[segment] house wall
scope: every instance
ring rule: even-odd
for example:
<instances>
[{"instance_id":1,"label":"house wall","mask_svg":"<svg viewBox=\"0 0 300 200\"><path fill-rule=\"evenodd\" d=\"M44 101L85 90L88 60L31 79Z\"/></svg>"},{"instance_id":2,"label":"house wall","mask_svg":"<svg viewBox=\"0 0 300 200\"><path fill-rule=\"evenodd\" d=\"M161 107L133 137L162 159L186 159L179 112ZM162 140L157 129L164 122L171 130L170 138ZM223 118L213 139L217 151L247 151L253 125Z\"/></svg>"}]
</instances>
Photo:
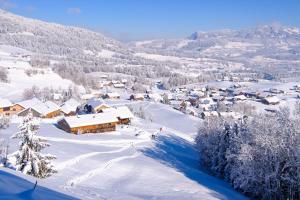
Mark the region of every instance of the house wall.
<instances>
[{"instance_id":1,"label":"house wall","mask_svg":"<svg viewBox=\"0 0 300 200\"><path fill-rule=\"evenodd\" d=\"M100 106L94 108L94 109L96 113L98 113L105 109L110 108L109 106L102 105Z\"/></svg>"},{"instance_id":2,"label":"house wall","mask_svg":"<svg viewBox=\"0 0 300 200\"><path fill-rule=\"evenodd\" d=\"M14 115L18 113L23 110L25 109L21 106L17 104L14 105L6 108L0 108L0 114L8 116Z\"/></svg>"},{"instance_id":3,"label":"house wall","mask_svg":"<svg viewBox=\"0 0 300 200\"><path fill-rule=\"evenodd\" d=\"M110 123L94 125L90 126L77 127L71 128L69 132L76 134L94 133L100 133L112 131L115 131L116 129L117 122L113 122L115 123Z\"/></svg>"},{"instance_id":4,"label":"house wall","mask_svg":"<svg viewBox=\"0 0 300 200\"><path fill-rule=\"evenodd\" d=\"M119 119L118 125L119 124L130 124L131 120L128 118L124 119Z\"/></svg>"},{"instance_id":5,"label":"house wall","mask_svg":"<svg viewBox=\"0 0 300 200\"><path fill-rule=\"evenodd\" d=\"M60 110L57 110L53 112L47 114L44 118L53 118L59 116L61 114Z\"/></svg>"},{"instance_id":6,"label":"house wall","mask_svg":"<svg viewBox=\"0 0 300 200\"><path fill-rule=\"evenodd\" d=\"M67 117L68 116L75 116L76 114L76 112L71 112L67 114L63 112L61 112L61 114Z\"/></svg>"},{"instance_id":7,"label":"house wall","mask_svg":"<svg viewBox=\"0 0 300 200\"><path fill-rule=\"evenodd\" d=\"M30 112L32 112L33 117L41 117L41 114L33 109L29 108L30 109L26 109L18 113L18 116L23 117L27 116L29 113Z\"/></svg>"},{"instance_id":8,"label":"house wall","mask_svg":"<svg viewBox=\"0 0 300 200\"><path fill-rule=\"evenodd\" d=\"M71 130L69 126L65 120L66 119L61 119L63 120L58 121L58 126L63 130L67 132L71 132Z\"/></svg>"}]
</instances>

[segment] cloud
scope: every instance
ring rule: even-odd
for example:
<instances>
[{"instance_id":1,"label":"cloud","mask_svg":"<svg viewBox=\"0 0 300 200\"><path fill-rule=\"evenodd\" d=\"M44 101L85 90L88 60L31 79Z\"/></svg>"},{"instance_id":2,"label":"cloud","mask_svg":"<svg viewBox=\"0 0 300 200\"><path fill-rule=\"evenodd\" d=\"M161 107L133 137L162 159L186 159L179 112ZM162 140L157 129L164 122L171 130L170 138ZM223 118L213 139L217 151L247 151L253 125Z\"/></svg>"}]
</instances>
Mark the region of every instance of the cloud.
<instances>
[{"instance_id":1,"label":"cloud","mask_svg":"<svg viewBox=\"0 0 300 200\"><path fill-rule=\"evenodd\" d=\"M5 9L3 10L7 10L12 9L17 7L17 5L11 1L9 0L0 0L0 8Z\"/></svg>"},{"instance_id":2,"label":"cloud","mask_svg":"<svg viewBox=\"0 0 300 200\"><path fill-rule=\"evenodd\" d=\"M79 8L74 8L76 7L72 8L68 8L67 11L68 14L80 14L81 13L81 9Z\"/></svg>"}]
</instances>

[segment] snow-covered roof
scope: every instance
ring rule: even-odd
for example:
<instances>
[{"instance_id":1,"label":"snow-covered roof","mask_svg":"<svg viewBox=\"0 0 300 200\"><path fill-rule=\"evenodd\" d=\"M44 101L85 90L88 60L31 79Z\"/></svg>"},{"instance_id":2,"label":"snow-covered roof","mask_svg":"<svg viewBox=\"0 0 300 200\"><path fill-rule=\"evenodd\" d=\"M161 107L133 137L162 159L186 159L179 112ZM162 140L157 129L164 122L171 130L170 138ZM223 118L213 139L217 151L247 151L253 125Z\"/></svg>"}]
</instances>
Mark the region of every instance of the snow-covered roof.
<instances>
[{"instance_id":1,"label":"snow-covered roof","mask_svg":"<svg viewBox=\"0 0 300 200\"><path fill-rule=\"evenodd\" d=\"M55 103L51 101L47 101L43 104L48 108L49 111L55 111L60 109L60 107Z\"/></svg>"},{"instance_id":2,"label":"snow-covered roof","mask_svg":"<svg viewBox=\"0 0 300 200\"><path fill-rule=\"evenodd\" d=\"M122 107L117 107L117 114L119 118L123 119L130 118L134 118L134 116L127 106L120 106Z\"/></svg>"},{"instance_id":3,"label":"snow-covered roof","mask_svg":"<svg viewBox=\"0 0 300 200\"><path fill-rule=\"evenodd\" d=\"M85 94L81 96L82 101L83 100L87 100L91 99L95 97L94 94Z\"/></svg>"},{"instance_id":4,"label":"snow-covered roof","mask_svg":"<svg viewBox=\"0 0 300 200\"><path fill-rule=\"evenodd\" d=\"M67 101L63 104L61 106L61 111L65 113L66 114L70 114L68 113L74 112L76 111L78 106L80 106L80 103L74 99L73 98Z\"/></svg>"},{"instance_id":5,"label":"snow-covered roof","mask_svg":"<svg viewBox=\"0 0 300 200\"><path fill-rule=\"evenodd\" d=\"M114 84L113 84L115 88L122 88L126 86L122 83L116 83Z\"/></svg>"},{"instance_id":6,"label":"snow-covered roof","mask_svg":"<svg viewBox=\"0 0 300 200\"><path fill-rule=\"evenodd\" d=\"M107 95L108 97L113 98L120 97L120 95L119 94L114 92L115 93L107 93Z\"/></svg>"},{"instance_id":7,"label":"snow-covered roof","mask_svg":"<svg viewBox=\"0 0 300 200\"><path fill-rule=\"evenodd\" d=\"M91 106L92 106L93 109L95 109L101 106L109 107L111 106L107 105L103 99L92 99L88 101L87 104Z\"/></svg>"},{"instance_id":8,"label":"snow-covered roof","mask_svg":"<svg viewBox=\"0 0 300 200\"><path fill-rule=\"evenodd\" d=\"M119 106L121 107L113 108L109 108L102 111L105 113L110 113L114 115L116 117L121 119L125 119L129 118L130 119L134 118L134 116L130 110L127 106Z\"/></svg>"},{"instance_id":9,"label":"snow-covered roof","mask_svg":"<svg viewBox=\"0 0 300 200\"><path fill-rule=\"evenodd\" d=\"M138 94L134 94L134 98L138 99L142 98L143 99L144 98L144 94L140 93L136 93Z\"/></svg>"},{"instance_id":10,"label":"snow-covered roof","mask_svg":"<svg viewBox=\"0 0 300 200\"><path fill-rule=\"evenodd\" d=\"M34 98L29 100L28 100L17 103L19 105L26 109L30 109L29 108L33 109L39 113L43 115L45 115L52 112L59 110L59 106L52 102L48 101L44 103L37 99L38 98Z\"/></svg>"},{"instance_id":11,"label":"snow-covered roof","mask_svg":"<svg viewBox=\"0 0 300 200\"><path fill-rule=\"evenodd\" d=\"M0 108L8 107L12 106L12 103L7 99L0 99Z\"/></svg>"},{"instance_id":12,"label":"snow-covered roof","mask_svg":"<svg viewBox=\"0 0 300 200\"><path fill-rule=\"evenodd\" d=\"M70 127L70 128L86 126L90 126L94 125L110 123L118 122L118 120L116 116L112 113L99 113L97 114L80 115L76 116L66 117L64 119Z\"/></svg>"},{"instance_id":13,"label":"snow-covered roof","mask_svg":"<svg viewBox=\"0 0 300 200\"><path fill-rule=\"evenodd\" d=\"M238 95L234 97L236 100L246 100L248 98L246 96L242 95Z\"/></svg>"},{"instance_id":14,"label":"snow-covered roof","mask_svg":"<svg viewBox=\"0 0 300 200\"><path fill-rule=\"evenodd\" d=\"M92 106L93 108L98 106L104 103L105 103L103 99L91 99L87 101L87 104Z\"/></svg>"},{"instance_id":15,"label":"snow-covered roof","mask_svg":"<svg viewBox=\"0 0 300 200\"><path fill-rule=\"evenodd\" d=\"M276 96L267 96L269 97L265 97L265 101L267 101L269 103L279 103L280 101L280 99Z\"/></svg>"}]
</instances>

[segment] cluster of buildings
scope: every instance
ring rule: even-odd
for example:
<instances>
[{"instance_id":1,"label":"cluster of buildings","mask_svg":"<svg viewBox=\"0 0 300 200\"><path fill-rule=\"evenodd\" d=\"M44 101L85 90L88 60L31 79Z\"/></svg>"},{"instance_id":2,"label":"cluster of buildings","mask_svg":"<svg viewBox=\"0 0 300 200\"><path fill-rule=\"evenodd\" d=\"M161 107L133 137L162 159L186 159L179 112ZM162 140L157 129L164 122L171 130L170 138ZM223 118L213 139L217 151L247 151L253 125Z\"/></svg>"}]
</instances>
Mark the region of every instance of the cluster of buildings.
<instances>
[{"instance_id":1,"label":"cluster of buildings","mask_svg":"<svg viewBox=\"0 0 300 200\"><path fill-rule=\"evenodd\" d=\"M100 76L101 81L100 81L98 86L100 87L98 88L111 87L118 89L124 89L126 88L126 84L128 83L127 79L115 80L108 80L109 76L104 74Z\"/></svg>"},{"instance_id":2,"label":"cluster of buildings","mask_svg":"<svg viewBox=\"0 0 300 200\"><path fill-rule=\"evenodd\" d=\"M297 85L292 88L286 90L282 90L274 88L271 88L267 90L257 91L251 91L246 88L242 87L239 83L235 83L228 87L203 87L188 89L185 87L181 87L174 89L168 94L166 94L167 99L173 108L181 111L188 114L203 118L207 116L218 116L222 115L227 116L229 115L238 118L243 117L238 113L233 112L230 108L235 104L241 102L245 102L250 103L252 102L261 103L265 105L277 105L281 102L285 100L284 96L293 96L292 90L293 91L300 93L300 85ZM221 104L227 107L226 112L219 111L218 106ZM266 109L264 110L268 111L271 109Z\"/></svg>"},{"instance_id":3,"label":"cluster of buildings","mask_svg":"<svg viewBox=\"0 0 300 200\"><path fill-rule=\"evenodd\" d=\"M0 99L0 115L9 116L14 116L25 117L30 111L34 117L43 118L45 119L56 118L58 119L57 124L59 128L67 132L76 134L93 133L98 133L103 132L112 131L116 130L116 126L122 124L129 124L134 117L131 111L126 106L112 107L108 105L101 99L96 99L90 100L82 104L75 100L76 99L71 99L65 102L60 106L53 102L49 101L43 102L36 98L16 103L13 103L6 99Z\"/></svg>"}]
</instances>

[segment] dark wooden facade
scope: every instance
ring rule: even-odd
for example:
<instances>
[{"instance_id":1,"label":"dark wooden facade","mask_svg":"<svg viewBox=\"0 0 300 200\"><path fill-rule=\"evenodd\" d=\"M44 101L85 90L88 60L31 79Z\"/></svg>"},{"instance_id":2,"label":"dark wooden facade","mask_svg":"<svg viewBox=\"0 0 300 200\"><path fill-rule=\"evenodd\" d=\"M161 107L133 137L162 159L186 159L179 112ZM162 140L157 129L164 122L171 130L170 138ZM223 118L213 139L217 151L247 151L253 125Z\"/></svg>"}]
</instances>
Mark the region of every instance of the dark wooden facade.
<instances>
[{"instance_id":1,"label":"dark wooden facade","mask_svg":"<svg viewBox=\"0 0 300 200\"><path fill-rule=\"evenodd\" d=\"M107 123L99 124L86 126L74 127L70 127L68 123L67 123L65 119L62 119L62 120L58 122L59 127L63 130L67 132L77 134L94 133L100 133L114 131L116 130L116 126L118 123L119 122Z\"/></svg>"}]
</instances>

